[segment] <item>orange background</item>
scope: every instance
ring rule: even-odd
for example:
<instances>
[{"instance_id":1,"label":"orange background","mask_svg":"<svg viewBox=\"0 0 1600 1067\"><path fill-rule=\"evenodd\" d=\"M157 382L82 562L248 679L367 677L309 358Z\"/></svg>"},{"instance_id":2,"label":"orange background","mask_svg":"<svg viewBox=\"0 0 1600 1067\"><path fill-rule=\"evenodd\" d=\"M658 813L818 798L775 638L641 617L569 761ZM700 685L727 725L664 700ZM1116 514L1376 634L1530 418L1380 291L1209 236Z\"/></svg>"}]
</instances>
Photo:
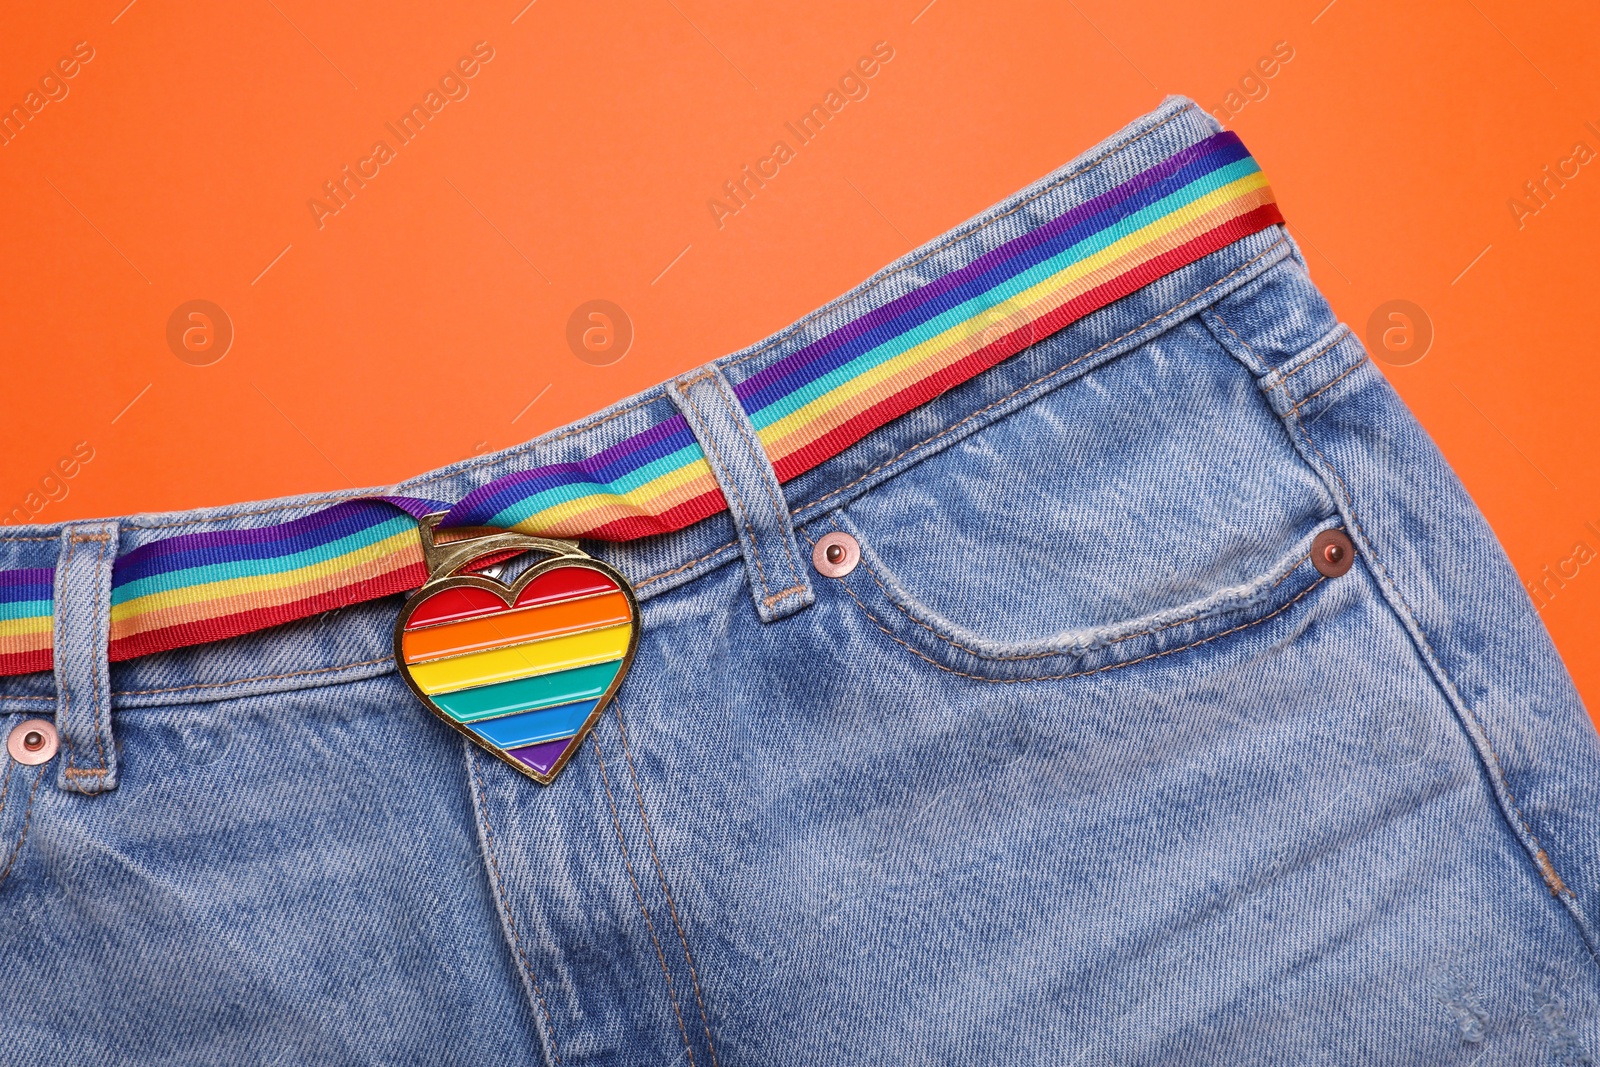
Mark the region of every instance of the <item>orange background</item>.
<instances>
[{"instance_id":1,"label":"orange background","mask_svg":"<svg viewBox=\"0 0 1600 1067\"><path fill-rule=\"evenodd\" d=\"M781 6L674 0L582 4L561 0L369 5L360 13L302 0L244 0L223 6L111 0L9 13L0 45L0 104L38 107L0 149L0 313L5 324L5 427L0 439L0 512L48 522L383 483L534 436L785 326L892 260L1071 158L1176 91L1192 96L1240 132L1266 170L1325 293L1364 338L1374 309L1395 298L1414 302L1433 325L1431 350L1389 355L1384 370L1459 471L1529 584L1542 581L1541 611L1592 709L1600 705L1600 549L1600 422L1592 413L1600 379L1590 334L1600 221L1600 165L1574 157L1577 141L1600 152L1600 9L1591 4L1517 5L1508 0L1167 3L816 2ZM757 160L879 40L895 55L842 112L738 213L718 219L707 203ZM336 214L307 206L391 133L387 129L481 41L494 55ZM568 316L594 298L623 307L636 332L626 356L604 367L578 359L567 343ZM167 319L193 298L221 306L235 332L224 358L196 367L168 348ZM39 83L81 41L94 55L68 79ZM1294 54L1267 79L1247 77L1280 41Z\"/></svg>"}]
</instances>

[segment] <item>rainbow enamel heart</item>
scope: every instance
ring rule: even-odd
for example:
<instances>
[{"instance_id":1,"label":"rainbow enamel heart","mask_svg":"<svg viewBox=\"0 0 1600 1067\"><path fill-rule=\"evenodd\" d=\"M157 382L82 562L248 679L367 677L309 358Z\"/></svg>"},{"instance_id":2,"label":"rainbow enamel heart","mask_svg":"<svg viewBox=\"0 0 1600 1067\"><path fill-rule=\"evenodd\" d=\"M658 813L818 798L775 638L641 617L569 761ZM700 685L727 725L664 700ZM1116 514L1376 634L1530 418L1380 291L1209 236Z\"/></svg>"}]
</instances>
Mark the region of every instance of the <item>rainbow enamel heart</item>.
<instances>
[{"instance_id":1,"label":"rainbow enamel heart","mask_svg":"<svg viewBox=\"0 0 1600 1067\"><path fill-rule=\"evenodd\" d=\"M431 580L406 603L395 625L396 662L404 679L424 704L445 722L518 771L548 785L568 761L621 684L637 647L640 609L625 580L605 564L587 557L563 556L535 565L509 585L478 574L453 574Z\"/></svg>"}]
</instances>

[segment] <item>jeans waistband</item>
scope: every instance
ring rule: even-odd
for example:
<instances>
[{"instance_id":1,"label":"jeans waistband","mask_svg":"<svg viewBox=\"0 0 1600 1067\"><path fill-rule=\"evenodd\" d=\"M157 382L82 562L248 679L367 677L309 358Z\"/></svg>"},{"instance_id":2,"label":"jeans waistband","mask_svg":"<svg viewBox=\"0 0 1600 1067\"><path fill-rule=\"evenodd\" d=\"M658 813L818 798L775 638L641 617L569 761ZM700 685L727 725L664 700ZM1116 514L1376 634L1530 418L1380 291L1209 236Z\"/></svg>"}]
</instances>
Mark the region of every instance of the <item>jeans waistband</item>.
<instances>
[{"instance_id":1,"label":"jeans waistband","mask_svg":"<svg viewBox=\"0 0 1600 1067\"><path fill-rule=\"evenodd\" d=\"M665 453L659 442L694 412L684 387L713 376L740 407L727 432L755 433L784 521L802 525L1028 400L1064 371L1114 357L1235 291L1293 252L1254 164L1201 108L1173 97L1090 152L883 270L854 290L766 340L527 444L453 465L388 488L116 519L118 557L163 540L198 533L259 529L307 518L343 502L383 493L471 503L477 520L564 535L645 536L638 540L586 542L585 547L627 575L644 601L760 549L754 534L743 543L720 464L706 464L702 428ZM340 606L269 631L112 664L110 689L118 705L208 700L338 681L388 671L392 607L369 603ZM46 575L59 564L64 526L24 526L0 536L0 573ZM0 678L0 709L33 707L56 698L50 674ZM0 656L15 649L19 614L0 603ZM1191 167L1181 193L1158 184L1180 165ZM656 494L615 503L630 485ZM617 466L619 454L647 457L632 469ZM549 472L581 471L564 483Z\"/></svg>"}]
</instances>

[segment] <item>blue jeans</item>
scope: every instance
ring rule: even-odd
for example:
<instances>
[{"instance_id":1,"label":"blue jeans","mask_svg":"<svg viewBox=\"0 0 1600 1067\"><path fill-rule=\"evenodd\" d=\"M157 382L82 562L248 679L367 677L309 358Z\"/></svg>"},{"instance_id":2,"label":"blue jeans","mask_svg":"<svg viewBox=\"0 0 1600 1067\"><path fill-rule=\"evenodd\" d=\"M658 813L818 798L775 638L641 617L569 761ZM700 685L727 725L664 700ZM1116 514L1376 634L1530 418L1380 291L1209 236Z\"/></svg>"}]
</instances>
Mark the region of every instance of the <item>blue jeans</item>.
<instances>
[{"instance_id":1,"label":"blue jeans","mask_svg":"<svg viewBox=\"0 0 1600 1067\"><path fill-rule=\"evenodd\" d=\"M642 642L618 699L554 785L543 789L473 748L420 707L393 670L394 598L246 636L115 664L99 685L105 599L92 595L109 558L171 533L281 522L327 506L330 496L6 532L0 567L75 566L86 578L59 608L57 671L0 680L0 731L43 716L115 762L115 788L67 788L57 765L7 761L0 799L0 1059L8 1064L978 1064L1585 1063L1600 1050L1600 747L1566 672L1493 535L1437 451L1318 292L1288 234L1273 227L1166 276L913 411L748 507L645 542L586 546L630 577L642 603ZM399 490L448 500L511 470L590 455L695 399L663 386L555 435L414 479ZM1045 179L770 341L718 362L780 359L846 312L917 285L915 272L968 261L1007 236L1008 209ZM782 576L805 593L764 622L752 562L790 554ZM861 563L841 578L818 573L810 546L837 530L856 539ZM1312 559L1312 541L1331 528L1349 535L1356 563L1330 577ZM1115 159L1085 168L1059 195L1089 196L1119 179ZM731 435L707 453L761 466ZM720 482L761 481L767 470L719 469ZM712 444L738 427L703 419ZM1174 101L1112 142L1174 113Z\"/></svg>"}]
</instances>

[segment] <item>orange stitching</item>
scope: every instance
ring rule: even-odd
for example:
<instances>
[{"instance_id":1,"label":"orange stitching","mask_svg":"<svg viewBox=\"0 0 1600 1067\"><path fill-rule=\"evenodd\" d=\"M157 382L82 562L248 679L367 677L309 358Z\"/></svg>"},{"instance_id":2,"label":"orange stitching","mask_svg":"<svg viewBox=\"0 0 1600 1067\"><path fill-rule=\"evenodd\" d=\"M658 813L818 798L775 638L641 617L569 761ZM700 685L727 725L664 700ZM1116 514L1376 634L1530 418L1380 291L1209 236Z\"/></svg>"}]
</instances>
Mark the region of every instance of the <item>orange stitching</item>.
<instances>
[{"instance_id":1,"label":"orange stitching","mask_svg":"<svg viewBox=\"0 0 1600 1067\"><path fill-rule=\"evenodd\" d=\"M3 785L0 785L0 812L3 812L9 790L10 783L14 769L17 765L14 760L8 760Z\"/></svg>"},{"instance_id":2,"label":"orange stitching","mask_svg":"<svg viewBox=\"0 0 1600 1067\"><path fill-rule=\"evenodd\" d=\"M747 415L741 409L737 411L729 394L722 386L722 380L716 383L717 394L724 404L730 418L744 440L750 457L755 465L762 484L774 509L774 514L781 527L791 519L786 500L781 502L773 488L776 476L771 467L771 461L764 448L758 448L751 438L746 428ZM795 588L804 587L804 581L797 567L793 552L789 546L790 536L785 529L780 538L796 585L774 597L782 598ZM768 472L772 472L772 478L767 477Z\"/></svg>"},{"instance_id":3,"label":"orange stitching","mask_svg":"<svg viewBox=\"0 0 1600 1067\"><path fill-rule=\"evenodd\" d=\"M948 635L911 613L894 599L872 567L863 559L861 563L891 606L911 622L921 627L940 640L962 651L981 659L1000 662L1021 662L1073 654L1072 648L1064 646L1033 653L1009 655L986 652L963 644L952 635ZM1147 636L1234 609L1224 609L1199 612L1186 618L1155 626L1145 630L1100 642L1095 648L1105 647L1140 637ZM1311 556L1307 552L1269 588L1274 589L1299 569Z\"/></svg>"},{"instance_id":4,"label":"orange stitching","mask_svg":"<svg viewBox=\"0 0 1600 1067\"><path fill-rule=\"evenodd\" d=\"M1124 142L1110 147L1100 155L1083 163L1079 168L1062 176L1004 213L987 220L967 231L952 234L941 244L930 247L924 255L899 267L870 283L851 299L858 301L896 276L918 265L945 249L979 234L1085 173L1106 159L1129 148L1195 109L1196 105L1190 104L1155 125ZM831 309L832 305L812 312L761 347L727 364L731 366L752 359L786 340L798 330Z\"/></svg>"},{"instance_id":5,"label":"orange stitching","mask_svg":"<svg viewBox=\"0 0 1600 1067\"><path fill-rule=\"evenodd\" d=\"M68 534L68 540L72 543L99 542L106 542L109 538L109 534L90 535Z\"/></svg>"},{"instance_id":6,"label":"orange stitching","mask_svg":"<svg viewBox=\"0 0 1600 1067\"><path fill-rule=\"evenodd\" d=\"M737 508L740 522L745 530L757 569L763 592L769 591L770 587L766 577L759 547L736 481L730 477L729 481L734 493L734 500L730 502ZM690 411L694 412L694 424L704 436L703 444L709 445L719 470L726 472L730 469L722 458L715 439L706 425L695 401L679 388L686 402L684 413L687 420ZM724 491L725 502L729 502Z\"/></svg>"},{"instance_id":7,"label":"orange stitching","mask_svg":"<svg viewBox=\"0 0 1600 1067\"><path fill-rule=\"evenodd\" d=\"M479 815L484 825L486 852L492 868L495 888L507 925L511 931L516 953L522 965L523 970L535 992L544 1015L547 1034L555 1061L561 1062L553 1028L553 1021L547 1004L522 945L509 900L505 892L493 844L493 835L487 809L487 798L481 775L472 748L467 746L467 760L478 786L477 792Z\"/></svg>"},{"instance_id":8,"label":"orange stitching","mask_svg":"<svg viewBox=\"0 0 1600 1067\"><path fill-rule=\"evenodd\" d=\"M113 692L113 696L157 695L176 692L230 687L257 681L274 680L327 673L392 661L393 655L386 655L377 658L334 666L250 677L226 682L202 683L183 686L154 689L119 691Z\"/></svg>"},{"instance_id":9,"label":"orange stitching","mask_svg":"<svg viewBox=\"0 0 1600 1067\"><path fill-rule=\"evenodd\" d=\"M1214 307L1211 311L1211 315L1220 324L1249 352L1253 355L1257 355L1252 346L1225 321L1217 310Z\"/></svg>"},{"instance_id":10,"label":"orange stitching","mask_svg":"<svg viewBox=\"0 0 1600 1067\"><path fill-rule=\"evenodd\" d=\"M194 685L176 685L163 689L114 689L111 696L159 696L164 693L188 693L194 689L226 689L236 685L245 685L251 681L277 681L281 678L300 678L321 673L332 673L336 670L347 670L392 661L395 656L379 656L374 659L363 659L353 664L339 664L332 667L317 667L307 670L291 670L273 675L256 675L250 678L235 678L231 681L203 681ZM54 702L54 696L24 696L20 694L0 693L0 701Z\"/></svg>"},{"instance_id":11,"label":"orange stitching","mask_svg":"<svg viewBox=\"0 0 1600 1067\"><path fill-rule=\"evenodd\" d=\"M1351 527L1370 549L1362 553L1370 565L1376 568L1397 599L1440 673L1449 679L1449 675L1401 590L1371 548L1372 542L1355 518L1353 495L1337 470L1315 444L1306 425L1296 418L1295 426L1326 469L1338 482L1351 516ZM1483 722L1479 721L1475 713L1461 700L1462 707L1472 716L1494 763L1496 774L1514 813L1535 849L1534 861L1553 896L1559 897L1562 891L1570 892L1540 843L1538 838L1514 797L1503 764ZM1460 701L1459 691L1451 678L1450 685Z\"/></svg>"},{"instance_id":12,"label":"orange stitching","mask_svg":"<svg viewBox=\"0 0 1600 1067\"><path fill-rule=\"evenodd\" d=\"M738 541L733 541L725 544L705 555L681 565L651 576L633 584L636 589L695 566L738 546Z\"/></svg>"},{"instance_id":13,"label":"orange stitching","mask_svg":"<svg viewBox=\"0 0 1600 1067\"><path fill-rule=\"evenodd\" d=\"M26 840L31 822L31 815L34 799L40 784L44 777L43 768L36 774L34 782L29 794L29 799L25 811L24 822L21 833L16 844L4 869L0 871L0 884L5 881L12 869Z\"/></svg>"},{"instance_id":14,"label":"orange stitching","mask_svg":"<svg viewBox=\"0 0 1600 1067\"><path fill-rule=\"evenodd\" d=\"M676 1016L690 1066L695 1062L663 950L643 898L623 835L620 820L605 765L596 736L592 731L589 738L595 750L604 786L612 812L614 825L631 884L654 945L662 969L670 999Z\"/></svg>"},{"instance_id":15,"label":"orange stitching","mask_svg":"<svg viewBox=\"0 0 1600 1067\"><path fill-rule=\"evenodd\" d=\"M1307 358L1301 364L1279 378L1278 384L1281 385L1313 364L1326 356L1335 352L1349 336L1349 329L1341 329L1336 338L1327 344L1324 348Z\"/></svg>"},{"instance_id":16,"label":"orange stitching","mask_svg":"<svg viewBox=\"0 0 1600 1067\"><path fill-rule=\"evenodd\" d=\"M1322 394L1359 369L1369 361L1369 357L1363 354L1362 358L1333 379L1311 394L1302 399L1292 408L1291 413L1297 415L1301 408Z\"/></svg>"},{"instance_id":17,"label":"orange stitching","mask_svg":"<svg viewBox=\"0 0 1600 1067\"><path fill-rule=\"evenodd\" d=\"M1022 393L1068 370L1079 363L1127 339L1158 320L1199 299L1237 274L1245 270L1286 243L1281 237L1272 245L1221 278L1165 310L1152 316L1136 327L1044 375L1029 382L958 421L869 470L854 480L795 509L796 514L842 493L921 448L957 430L965 424L1006 403Z\"/></svg>"},{"instance_id":18,"label":"orange stitching","mask_svg":"<svg viewBox=\"0 0 1600 1067\"><path fill-rule=\"evenodd\" d=\"M620 710L620 704L613 702L612 706L617 722L637 801L659 882L668 902L669 910L677 930L689 969L710 1052L713 1067L717 1067L717 1060L706 1011L696 970L689 948L684 928L681 921L658 854L651 824L643 799L636 768Z\"/></svg>"},{"instance_id":19,"label":"orange stitching","mask_svg":"<svg viewBox=\"0 0 1600 1067\"><path fill-rule=\"evenodd\" d=\"M63 776L69 778L88 778L105 777L109 772L105 769L94 769L70 768L63 771Z\"/></svg>"},{"instance_id":20,"label":"orange stitching","mask_svg":"<svg viewBox=\"0 0 1600 1067\"><path fill-rule=\"evenodd\" d=\"M768 607L772 606L777 602L798 594L803 594L806 590L805 586L801 585L796 585L766 597L763 600L763 604Z\"/></svg>"},{"instance_id":21,"label":"orange stitching","mask_svg":"<svg viewBox=\"0 0 1600 1067\"><path fill-rule=\"evenodd\" d=\"M871 612L848 585L843 585L844 590L881 632L920 658L939 669L967 678L1001 684L1013 684L1063 680L1091 675L1134 665L1152 659L1191 649L1267 621L1287 610L1327 580L1324 575L1291 600L1269 614L1182 646L1145 655L1131 660L1077 672L1021 678L997 678L961 671L937 662L888 630Z\"/></svg>"}]
</instances>

